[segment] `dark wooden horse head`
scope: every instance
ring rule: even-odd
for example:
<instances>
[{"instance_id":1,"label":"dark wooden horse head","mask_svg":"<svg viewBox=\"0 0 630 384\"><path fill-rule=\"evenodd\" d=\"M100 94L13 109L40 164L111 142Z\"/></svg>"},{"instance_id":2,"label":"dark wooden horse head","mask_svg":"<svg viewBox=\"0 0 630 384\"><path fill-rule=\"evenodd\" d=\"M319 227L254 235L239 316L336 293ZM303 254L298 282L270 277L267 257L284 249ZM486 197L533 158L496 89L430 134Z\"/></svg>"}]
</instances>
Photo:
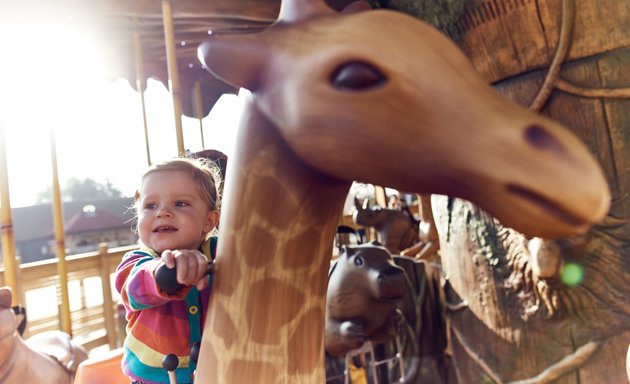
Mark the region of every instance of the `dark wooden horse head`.
<instances>
[{"instance_id":1,"label":"dark wooden horse head","mask_svg":"<svg viewBox=\"0 0 630 384\"><path fill-rule=\"evenodd\" d=\"M397 254L419 242L419 224L411 214L410 212L399 209L384 208L379 206L367 207L366 204L361 204L355 197L355 210L353 214L353 219L356 224L368 227L374 227L378 233L380 238L380 242L393 254Z\"/></svg>"}]
</instances>

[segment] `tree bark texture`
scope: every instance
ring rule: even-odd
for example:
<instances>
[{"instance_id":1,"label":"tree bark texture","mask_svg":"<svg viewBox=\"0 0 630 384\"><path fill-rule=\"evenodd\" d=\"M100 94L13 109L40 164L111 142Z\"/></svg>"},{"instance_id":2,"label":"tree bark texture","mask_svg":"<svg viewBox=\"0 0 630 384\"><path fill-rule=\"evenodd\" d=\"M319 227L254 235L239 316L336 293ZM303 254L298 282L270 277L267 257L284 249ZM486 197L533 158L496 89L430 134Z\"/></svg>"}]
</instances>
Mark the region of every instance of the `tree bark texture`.
<instances>
[{"instance_id":1,"label":"tree bark texture","mask_svg":"<svg viewBox=\"0 0 630 384\"><path fill-rule=\"evenodd\" d=\"M446 298L448 304L466 303L464 310L448 311L451 345L459 382L466 383L502 382L621 383L626 381L625 358L630 340L630 167L630 2L613 0L475 0L467 3L456 27L455 39L487 80L509 99L536 109L567 126L584 141L601 164L612 192L612 204L607 218L585 234L561 239L529 239L500 223L467 201L441 196L433 196L434 214L440 237L442 264L448 279ZM543 245L538 251L532 246L536 242Z\"/></svg>"}]
</instances>

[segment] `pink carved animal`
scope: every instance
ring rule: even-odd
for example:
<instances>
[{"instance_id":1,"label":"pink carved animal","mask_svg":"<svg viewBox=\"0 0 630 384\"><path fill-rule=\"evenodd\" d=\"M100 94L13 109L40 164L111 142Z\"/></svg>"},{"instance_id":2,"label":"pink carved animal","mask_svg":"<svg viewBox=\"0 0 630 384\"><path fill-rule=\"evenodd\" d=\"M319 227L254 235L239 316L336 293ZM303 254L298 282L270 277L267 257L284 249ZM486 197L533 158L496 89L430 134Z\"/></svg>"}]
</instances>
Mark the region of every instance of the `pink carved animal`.
<instances>
[{"instance_id":1,"label":"pink carved animal","mask_svg":"<svg viewBox=\"0 0 630 384\"><path fill-rule=\"evenodd\" d=\"M74 373L80 363L88 358L87 350L72 343L69 335L63 332L49 332L37 335L25 341L17 331L20 320L11 307L11 289L3 286L0 290L0 383L31 384L72 384Z\"/></svg>"},{"instance_id":2,"label":"pink carved animal","mask_svg":"<svg viewBox=\"0 0 630 384\"><path fill-rule=\"evenodd\" d=\"M419 193L437 193L465 198L476 203L506 224L530 235L552 237L585 231L607 213L610 194L600 168L582 142L559 124L509 102L482 80L464 54L444 35L409 15L383 10L339 14L328 7L324 0L283 0L277 22L260 33L224 35L217 33L199 48L199 56L210 72L230 84L250 90L241 94L244 106L234 153L231 157L225 189L214 285L200 351L197 380L204 383L324 383L323 342L328 263L340 213L353 180Z\"/></svg>"}]
</instances>

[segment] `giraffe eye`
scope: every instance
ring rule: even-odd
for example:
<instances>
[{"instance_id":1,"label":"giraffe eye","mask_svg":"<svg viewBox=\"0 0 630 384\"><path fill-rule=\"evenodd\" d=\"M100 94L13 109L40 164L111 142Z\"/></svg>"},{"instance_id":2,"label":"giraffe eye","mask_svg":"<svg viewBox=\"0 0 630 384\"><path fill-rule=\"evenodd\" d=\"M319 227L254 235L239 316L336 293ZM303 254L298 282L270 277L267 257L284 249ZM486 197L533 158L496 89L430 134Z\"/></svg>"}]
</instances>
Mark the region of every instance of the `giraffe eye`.
<instances>
[{"instance_id":1,"label":"giraffe eye","mask_svg":"<svg viewBox=\"0 0 630 384\"><path fill-rule=\"evenodd\" d=\"M359 91L372 89L385 84L387 80L385 76L376 68L372 65L364 62L350 62L342 65L334 71L331 80L332 83L335 88L340 90Z\"/></svg>"}]
</instances>

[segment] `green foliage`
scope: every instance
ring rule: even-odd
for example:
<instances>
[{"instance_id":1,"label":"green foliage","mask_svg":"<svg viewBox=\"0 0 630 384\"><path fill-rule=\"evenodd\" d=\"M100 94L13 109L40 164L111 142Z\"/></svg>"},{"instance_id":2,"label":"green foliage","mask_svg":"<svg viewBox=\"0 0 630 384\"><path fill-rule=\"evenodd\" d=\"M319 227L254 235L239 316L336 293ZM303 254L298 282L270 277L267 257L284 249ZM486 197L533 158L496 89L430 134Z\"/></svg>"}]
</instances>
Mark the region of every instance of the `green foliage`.
<instances>
[{"instance_id":1,"label":"green foliage","mask_svg":"<svg viewBox=\"0 0 630 384\"><path fill-rule=\"evenodd\" d=\"M108 180L103 184L89 178L81 179L75 178L73 177L68 180L65 187L61 189L62 201L82 201L124 197L123 196L122 192L117 188ZM52 187L48 186L45 190L37 194L37 203L40 204L48 203L52 202Z\"/></svg>"}]
</instances>

